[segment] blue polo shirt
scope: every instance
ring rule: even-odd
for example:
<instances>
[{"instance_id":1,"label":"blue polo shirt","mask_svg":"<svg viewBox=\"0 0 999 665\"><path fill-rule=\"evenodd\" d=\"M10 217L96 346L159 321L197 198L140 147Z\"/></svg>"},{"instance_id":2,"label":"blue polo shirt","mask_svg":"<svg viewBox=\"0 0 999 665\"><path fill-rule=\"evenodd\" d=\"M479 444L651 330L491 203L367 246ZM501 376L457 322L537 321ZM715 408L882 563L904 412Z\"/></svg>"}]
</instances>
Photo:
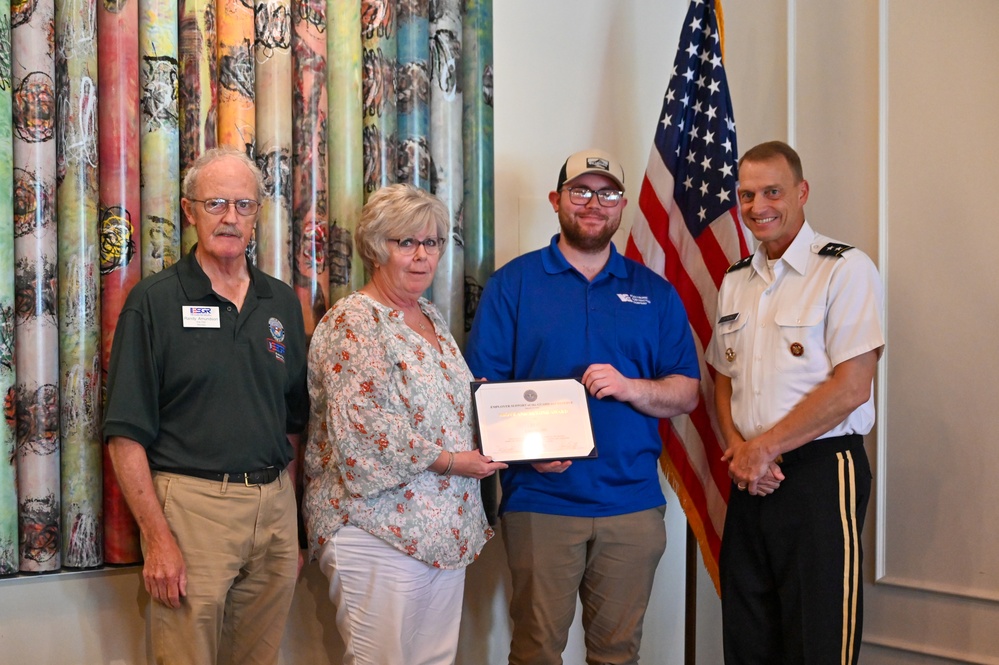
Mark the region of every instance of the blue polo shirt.
<instances>
[{"instance_id":1,"label":"blue polo shirt","mask_svg":"<svg viewBox=\"0 0 999 665\"><path fill-rule=\"evenodd\" d=\"M674 288L664 278L645 267L620 255L612 243L610 258L601 272L591 282L572 267L558 248L556 234L548 247L516 258L494 274L482 294L467 346L466 361L476 377L496 381L580 377L592 363L609 363L628 378L652 379L676 374L699 379L698 360L685 310ZM620 515L663 505L665 501L659 481L658 464L662 444L658 431L658 419L641 413L628 404L611 398L599 399L588 397L598 458L577 460L562 474L540 474L528 464L514 464L500 474L503 494L499 512L526 511L560 515L592 517Z\"/></svg>"}]
</instances>

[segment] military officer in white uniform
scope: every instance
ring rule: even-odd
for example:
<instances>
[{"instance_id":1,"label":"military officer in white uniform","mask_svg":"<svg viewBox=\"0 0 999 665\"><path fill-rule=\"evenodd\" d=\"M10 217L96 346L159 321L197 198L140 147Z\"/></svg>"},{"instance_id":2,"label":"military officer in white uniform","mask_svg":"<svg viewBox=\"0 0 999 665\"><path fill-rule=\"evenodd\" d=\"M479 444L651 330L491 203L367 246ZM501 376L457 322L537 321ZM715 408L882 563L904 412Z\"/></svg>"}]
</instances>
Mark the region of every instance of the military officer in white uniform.
<instances>
[{"instance_id":1,"label":"military officer in white uniform","mask_svg":"<svg viewBox=\"0 0 999 665\"><path fill-rule=\"evenodd\" d=\"M739 200L744 221L759 243L756 253L730 267L719 291L717 324L706 360L716 369L715 400L732 483L720 560L725 661L729 665L857 663L862 622L860 537L870 491L871 473L862 438L874 424L873 376L884 345L882 327L883 293L876 267L862 251L817 234L805 220L804 208L809 192L797 152L782 142L767 142L745 152L739 163Z\"/></svg>"}]
</instances>

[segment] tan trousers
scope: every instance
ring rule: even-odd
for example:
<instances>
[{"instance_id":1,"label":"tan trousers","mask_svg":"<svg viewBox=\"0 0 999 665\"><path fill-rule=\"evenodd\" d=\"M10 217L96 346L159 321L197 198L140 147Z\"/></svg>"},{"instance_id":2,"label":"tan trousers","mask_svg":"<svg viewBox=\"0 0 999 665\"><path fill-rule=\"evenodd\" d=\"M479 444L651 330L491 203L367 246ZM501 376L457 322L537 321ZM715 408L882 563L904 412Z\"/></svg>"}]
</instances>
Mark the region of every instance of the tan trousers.
<instances>
[{"instance_id":1,"label":"tan trousers","mask_svg":"<svg viewBox=\"0 0 999 665\"><path fill-rule=\"evenodd\" d=\"M297 578L298 545L295 495L286 470L270 484L250 486L206 480L172 473L153 472L154 487L184 558L187 571L187 593L180 608L172 609L156 602L150 602L150 629L154 661L159 665L275 665Z\"/></svg>"},{"instance_id":2,"label":"tan trousers","mask_svg":"<svg viewBox=\"0 0 999 665\"><path fill-rule=\"evenodd\" d=\"M502 529L513 582L510 610L513 627L509 665L560 665L575 611L577 593L582 605L587 665L637 663L644 617L650 596L655 572L666 545L663 507L613 517L585 518L522 512L506 513L502 519Z\"/></svg>"}]
</instances>

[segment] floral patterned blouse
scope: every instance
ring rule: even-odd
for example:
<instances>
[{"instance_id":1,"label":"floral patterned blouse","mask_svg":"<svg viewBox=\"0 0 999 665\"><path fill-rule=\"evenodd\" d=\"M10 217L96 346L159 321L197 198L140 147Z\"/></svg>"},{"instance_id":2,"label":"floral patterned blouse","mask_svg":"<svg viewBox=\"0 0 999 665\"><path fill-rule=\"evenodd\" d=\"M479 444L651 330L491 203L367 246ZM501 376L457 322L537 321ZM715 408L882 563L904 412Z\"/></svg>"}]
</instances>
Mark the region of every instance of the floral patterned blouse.
<instances>
[{"instance_id":1,"label":"floral patterned blouse","mask_svg":"<svg viewBox=\"0 0 999 665\"><path fill-rule=\"evenodd\" d=\"M442 353L406 325L402 311L390 308L357 291L337 302L325 315L313 334L309 353L308 382L311 405L308 443L305 454L306 485L303 510L309 536L310 556L315 558L323 544L342 526L350 524L379 537L397 549L428 564L445 569L462 568L473 562L492 533L485 518L477 480L460 476L442 476L428 469L443 450L455 452L473 450L469 383L473 377L437 309L422 297L419 306L433 323Z\"/></svg>"}]
</instances>

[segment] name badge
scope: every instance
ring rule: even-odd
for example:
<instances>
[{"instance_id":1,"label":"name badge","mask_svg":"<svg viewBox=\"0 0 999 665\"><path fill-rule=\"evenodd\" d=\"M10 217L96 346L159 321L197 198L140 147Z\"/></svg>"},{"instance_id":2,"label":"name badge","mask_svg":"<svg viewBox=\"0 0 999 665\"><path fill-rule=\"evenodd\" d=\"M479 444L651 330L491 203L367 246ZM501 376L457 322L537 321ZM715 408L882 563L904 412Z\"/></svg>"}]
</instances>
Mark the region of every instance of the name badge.
<instances>
[{"instance_id":1,"label":"name badge","mask_svg":"<svg viewBox=\"0 0 999 665\"><path fill-rule=\"evenodd\" d=\"M219 307L211 306L182 306L183 327L188 328L220 328L220 320Z\"/></svg>"}]
</instances>

